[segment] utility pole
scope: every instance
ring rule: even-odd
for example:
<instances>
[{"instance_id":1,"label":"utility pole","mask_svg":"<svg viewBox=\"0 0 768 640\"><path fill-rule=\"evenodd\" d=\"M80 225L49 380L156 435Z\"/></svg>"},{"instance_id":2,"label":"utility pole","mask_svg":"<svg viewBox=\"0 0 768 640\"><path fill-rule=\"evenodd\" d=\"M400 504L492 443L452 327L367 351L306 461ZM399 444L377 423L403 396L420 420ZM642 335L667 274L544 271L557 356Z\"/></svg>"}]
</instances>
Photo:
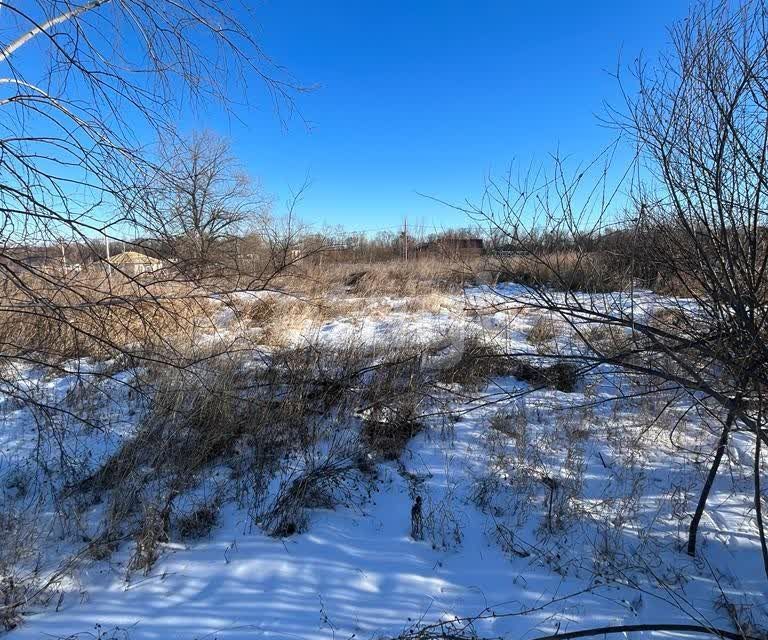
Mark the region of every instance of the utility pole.
<instances>
[{"instance_id":1,"label":"utility pole","mask_svg":"<svg viewBox=\"0 0 768 640\"><path fill-rule=\"evenodd\" d=\"M111 273L110 250L110 244L108 235L106 233L104 234L106 250L107 273L108 281L111 290Z\"/></svg>"},{"instance_id":2,"label":"utility pole","mask_svg":"<svg viewBox=\"0 0 768 640\"><path fill-rule=\"evenodd\" d=\"M67 269L67 263L64 243L62 239L60 244L62 259L63 272L66 276L68 270Z\"/></svg>"},{"instance_id":3,"label":"utility pole","mask_svg":"<svg viewBox=\"0 0 768 640\"><path fill-rule=\"evenodd\" d=\"M408 260L408 239L407 220L407 216L404 220L403 232L404 254L404 261L407 262Z\"/></svg>"}]
</instances>

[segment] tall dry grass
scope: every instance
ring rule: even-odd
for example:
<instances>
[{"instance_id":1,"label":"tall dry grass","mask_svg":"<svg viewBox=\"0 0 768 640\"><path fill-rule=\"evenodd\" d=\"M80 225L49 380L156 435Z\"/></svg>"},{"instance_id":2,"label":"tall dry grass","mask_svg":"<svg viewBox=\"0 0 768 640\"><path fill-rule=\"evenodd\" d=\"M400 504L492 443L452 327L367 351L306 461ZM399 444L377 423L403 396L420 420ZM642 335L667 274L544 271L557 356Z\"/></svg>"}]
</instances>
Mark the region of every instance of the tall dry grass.
<instances>
[{"instance_id":1,"label":"tall dry grass","mask_svg":"<svg viewBox=\"0 0 768 640\"><path fill-rule=\"evenodd\" d=\"M492 263L497 268L497 281L510 281L532 286L544 286L559 290L595 292L610 292L624 289L630 282L625 270L618 268L611 256L603 252L547 251L536 254L493 258Z\"/></svg>"},{"instance_id":2,"label":"tall dry grass","mask_svg":"<svg viewBox=\"0 0 768 640\"><path fill-rule=\"evenodd\" d=\"M254 523L272 535L285 536L301 531L307 525L307 510L350 500L372 472L376 458L398 459L411 437L424 427L420 415L430 412L433 394L431 374L421 366L420 349L411 347L373 349L355 338L345 344L328 346L319 343L273 350L255 366L252 355L218 354L191 368L153 367L139 373L151 399L134 435L95 471L68 487L67 499L104 503L107 509L97 531L91 534L90 555L103 558L113 550L115 541L131 538L135 543L131 569L147 571L157 559L163 543L175 536L183 537L216 521L218 504L235 499L248 508ZM189 494L217 469L227 469L217 481L221 494L203 504L185 510L179 497Z\"/></svg>"},{"instance_id":3,"label":"tall dry grass","mask_svg":"<svg viewBox=\"0 0 768 640\"><path fill-rule=\"evenodd\" d=\"M0 284L4 299L0 306L0 346L4 357L17 358L22 357L48 362L77 357L110 358L129 351L147 351L168 347L173 340L191 340L213 327L215 305L207 293L192 286L174 282L146 284L117 276L108 280L103 277L88 277L63 280L38 278L22 280L6 280Z\"/></svg>"},{"instance_id":4,"label":"tall dry grass","mask_svg":"<svg viewBox=\"0 0 768 640\"><path fill-rule=\"evenodd\" d=\"M274 290L259 292L253 295L230 296L226 302L245 330L255 330L260 343L272 346L287 346L295 336L309 333L323 323L339 318L356 321L383 316L393 312L420 313L434 313L458 307L456 296L464 287L477 283L477 277L471 270L432 258L425 258L407 262L397 261L367 264L361 263L303 264L300 269L282 276L273 283Z\"/></svg>"},{"instance_id":5,"label":"tall dry grass","mask_svg":"<svg viewBox=\"0 0 768 640\"><path fill-rule=\"evenodd\" d=\"M401 260L384 262L328 264L320 262L302 265L300 274L295 280L296 289L302 293L312 295L331 293L344 293L361 297L378 297L382 296L411 297L426 295L433 293L458 293L466 286L476 284L480 258L465 263L431 256L413 259L406 262Z\"/></svg>"}]
</instances>

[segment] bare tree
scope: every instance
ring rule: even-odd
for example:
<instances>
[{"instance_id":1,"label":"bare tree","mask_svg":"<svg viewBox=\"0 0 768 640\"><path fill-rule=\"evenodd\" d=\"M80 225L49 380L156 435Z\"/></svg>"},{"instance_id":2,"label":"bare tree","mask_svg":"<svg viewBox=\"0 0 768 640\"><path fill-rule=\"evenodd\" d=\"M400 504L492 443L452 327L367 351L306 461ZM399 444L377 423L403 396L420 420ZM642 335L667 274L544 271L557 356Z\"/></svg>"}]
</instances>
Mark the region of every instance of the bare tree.
<instances>
[{"instance_id":1,"label":"bare tree","mask_svg":"<svg viewBox=\"0 0 768 640\"><path fill-rule=\"evenodd\" d=\"M5 112L0 140L2 145L0 199L6 238L35 232L37 240L47 238L54 226L62 233L83 236L117 227L104 228L108 213L123 203L131 203L138 185L135 174L151 161L138 130L154 137L171 132L178 113L187 105L213 100L224 106L253 80L260 80L281 115L290 115L300 86L268 57L254 39L252 20L244 6L203 0L152 3L141 0L94 0L80 4L56 0L42 0L30 3L1 2L4 23L0 63L4 68L0 106ZM121 208L129 218L123 222L132 222L129 208Z\"/></svg>"},{"instance_id":2,"label":"bare tree","mask_svg":"<svg viewBox=\"0 0 768 640\"><path fill-rule=\"evenodd\" d=\"M192 269L198 271L209 269L226 257L236 257L236 237L259 219L264 220L268 212L269 201L259 191L231 153L229 141L208 131L161 144L159 168L152 175L148 187L149 197L145 221L147 235L160 234L163 241L174 249L175 256L187 270Z\"/></svg>"},{"instance_id":3,"label":"bare tree","mask_svg":"<svg viewBox=\"0 0 768 640\"><path fill-rule=\"evenodd\" d=\"M581 352L552 355L580 363L583 371L620 371L646 380L645 394L685 395L691 411L701 411L722 424L709 471L691 521L687 550L694 555L699 522L721 460L734 431L748 431L754 435L754 508L767 575L768 555L763 520L761 448L768 440L764 424L768 383L768 198L766 166L768 152L768 9L762 0L740 3L703 3L671 30L672 50L653 65L640 60L633 71L639 90L635 95L627 90L627 109L612 112L612 121L638 150L638 161L617 177L609 176L614 146L606 150L593 164L569 170L566 162L556 159L553 171L529 171L490 181L480 204L462 208L487 223L498 241L510 250L499 256L499 268L514 274L522 270L531 276L526 286L507 294L507 303L530 305L560 318L581 341ZM662 305L636 293L636 285L652 286L648 268L682 296L664 299ZM619 293L594 296L575 294L580 284L606 281ZM618 229L622 242L608 251L596 250ZM623 205L620 196L629 191L628 201ZM594 327L604 328L598 341Z\"/></svg>"}]
</instances>

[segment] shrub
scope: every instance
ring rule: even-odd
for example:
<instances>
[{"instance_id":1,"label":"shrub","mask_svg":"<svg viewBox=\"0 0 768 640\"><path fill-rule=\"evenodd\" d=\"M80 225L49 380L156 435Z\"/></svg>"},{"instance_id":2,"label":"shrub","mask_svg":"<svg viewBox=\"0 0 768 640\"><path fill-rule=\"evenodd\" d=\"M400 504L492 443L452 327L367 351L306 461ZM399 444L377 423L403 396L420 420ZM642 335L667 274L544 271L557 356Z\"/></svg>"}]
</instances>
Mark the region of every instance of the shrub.
<instances>
[{"instance_id":1,"label":"shrub","mask_svg":"<svg viewBox=\"0 0 768 640\"><path fill-rule=\"evenodd\" d=\"M376 454L386 460L394 460L398 459L410 439L420 432L424 426L419 419L414 400L404 399L406 400L385 405L380 405L366 415L363 421L362 432L362 437L368 448Z\"/></svg>"},{"instance_id":2,"label":"shrub","mask_svg":"<svg viewBox=\"0 0 768 640\"><path fill-rule=\"evenodd\" d=\"M427 397L431 382L422 364L421 354L417 351L412 351L406 346L399 351L388 354L388 359L377 366L367 380L361 396L364 407L361 413L363 418L362 433L363 442L378 456L390 460L398 458L410 439L424 427L420 417L420 408Z\"/></svg>"},{"instance_id":3,"label":"shrub","mask_svg":"<svg viewBox=\"0 0 768 640\"><path fill-rule=\"evenodd\" d=\"M147 574L158 559L160 544L169 540L169 528L171 501L169 500L163 507L153 504L145 505L143 517L136 535L136 545L128 565L130 570L140 570Z\"/></svg>"},{"instance_id":4,"label":"shrub","mask_svg":"<svg viewBox=\"0 0 768 640\"><path fill-rule=\"evenodd\" d=\"M219 513L217 504L213 503L207 503L198 507L189 513L179 516L176 520L176 527L182 539L197 539L207 536L217 523Z\"/></svg>"},{"instance_id":5,"label":"shrub","mask_svg":"<svg viewBox=\"0 0 768 640\"><path fill-rule=\"evenodd\" d=\"M491 378L509 375L514 371L514 360L502 353L496 345L484 340L478 336L470 336L464 340L460 358L450 366L440 371L437 376L437 381L449 384L458 384L470 387L484 386Z\"/></svg>"},{"instance_id":6,"label":"shrub","mask_svg":"<svg viewBox=\"0 0 768 640\"><path fill-rule=\"evenodd\" d=\"M512 370L512 375L518 379L536 386L550 387L563 392L570 393L575 391L579 376L579 368L573 364L561 362L548 366L537 366L528 362L517 359Z\"/></svg>"},{"instance_id":7,"label":"shrub","mask_svg":"<svg viewBox=\"0 0 768 640\"><path fill-rule=\"evenodd\" d=\"M352 501L357 485L361 480L361 452L356 441L337 441L331 443L325 452L315 451L308 458L308 464L302 469L286 478L282 483L271 505L260 519L259 524L273 537L287 537L304 531L308 523L307 510L317 508L333 509L339 501Z\"/></svg>"},{"instance_id":8,"label":"shrub","mask_svg":"<svg viewBox=\"0 0 768 640\"><path fill-rule=\"evenodd\" d=\"M497 265L498 271L497 282L510 281L534 287L545 286L556 290L569 291L580 291L597 293L621 290L630 284L623 269L617 269L610 253L598 251L588 252L566 251L548 251L540 250L537 255L521 255L500 259Z\"/></svg>"}]
</instances>

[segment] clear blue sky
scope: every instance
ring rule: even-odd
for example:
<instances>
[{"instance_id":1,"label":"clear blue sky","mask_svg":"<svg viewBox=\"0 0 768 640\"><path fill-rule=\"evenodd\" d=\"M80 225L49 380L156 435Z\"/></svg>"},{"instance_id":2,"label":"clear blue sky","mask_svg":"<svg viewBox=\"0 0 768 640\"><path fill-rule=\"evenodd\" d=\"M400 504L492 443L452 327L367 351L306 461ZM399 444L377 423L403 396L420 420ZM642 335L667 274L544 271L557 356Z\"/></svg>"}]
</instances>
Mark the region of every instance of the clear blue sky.
<instances>
[{"instance_id":1,"label":"clear blue sky","mask_svg":"<svg viewBox=\"0 0 768 640\"><path fill-rule=\"evenodd\" d=\"M627 63L642 51L653 55L667 44L667 25L686 14L688 3L683 0L479 1L420 2L401 0L382 2L272 0L256 5L264 49L305 83L320 85L316 91L300 100L302 115L313 124L309 130L295 120L283 131L267 104L259 111L237 112L244 122L208 117L201 124L233 138L235 151L253 175L260 177L268 191L281 199L309 173L313 182L298 215L311 224L339 224L351 229L375 229L398 225L407 214L410 223L433 227L463 224L461 216L416 194L421 191L452 202L478 196L485 174L502 170L513 158L526 163L533 158L543 160L556 149L586 160L615 135L597 123L603 100L619 103L618 87L607 71L615 69L620 53Z\"/></svg>"}]
</instances>

